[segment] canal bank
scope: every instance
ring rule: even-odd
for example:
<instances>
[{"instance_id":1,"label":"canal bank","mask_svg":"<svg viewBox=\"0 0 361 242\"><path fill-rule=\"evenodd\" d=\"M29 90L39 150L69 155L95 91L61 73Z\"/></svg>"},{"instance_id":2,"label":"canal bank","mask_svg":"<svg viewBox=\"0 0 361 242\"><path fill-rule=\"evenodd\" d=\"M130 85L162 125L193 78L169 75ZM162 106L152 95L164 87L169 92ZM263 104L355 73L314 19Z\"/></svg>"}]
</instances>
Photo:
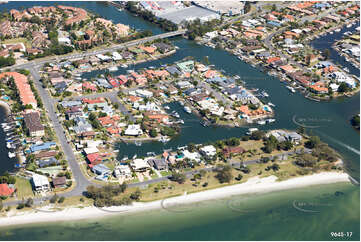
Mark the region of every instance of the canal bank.
<instances>
[{"instance_id":1,"label":"canal bank","mask_svg":"<svg viewBox=\"0 0 361 242\"><path fill-rule=\"evenodd\" d=\"M325 185L281 192L277 192L256 196L238 196L213 202L209 201L199 204L171 209L165 209L129 216L115 216L111 219L99 219L77 222L20 226L9 229L0 229L0 240L304 240L331 240L330 231L353 231L352 240L359 240L359 187L342 184ZM260 128L265 129L283 128L294 129L298 126L292 121L294 117L300 123L318 127L312 129L313 134L320 135L322 140L329 144L343 155L347 169L353 176L359 179L359 134L351 126L348 120L355 113L359 112L359 94L350 98L344 98L322 103L316 103L306 99L299 94L293 94L283 87L277 78L268 76L224 51L201 46L190 41L175 37L175 44L181 48L175 55L149 63L138 64L134 69L150 66L157 66L179 60L186 56L193 56L201 62L204 56L209 56L210 63L232 75L238 74L246 83L246 87L266 90L270 95L269 100L275 104L276 122ZM174 147L191 142L200 143L244 134L247 128L210 127L202 129L198 118L190 116L180 136L165 145L155 142L140 146L120 144L120 156L137 152L161 150L168 147ZM62 4L87 8L117 22L128 24L138 29L150 29L155 33L162 32L157 27L131 15L125 11L120 12L113 7L93 2L67 2ZM27 7L40 4L29 2L11 2L0 7L4 9ZM306 204L305 210L313 209L317 213L304 213L293 207L299 203ZM54 4L45 2L40 5ZM138 232L141 226L142 232Z\"/></svg>"}]
</instances>

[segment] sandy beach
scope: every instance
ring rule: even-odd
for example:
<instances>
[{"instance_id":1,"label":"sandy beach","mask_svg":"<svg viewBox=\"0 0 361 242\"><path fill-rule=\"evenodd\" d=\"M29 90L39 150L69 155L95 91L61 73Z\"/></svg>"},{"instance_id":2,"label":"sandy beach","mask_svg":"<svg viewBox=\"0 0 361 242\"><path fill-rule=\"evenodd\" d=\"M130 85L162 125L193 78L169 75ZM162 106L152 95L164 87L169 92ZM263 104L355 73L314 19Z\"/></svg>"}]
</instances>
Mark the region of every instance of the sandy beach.
<instances>
[{"instance_id":1,"label":"sandy beach","mask_svg":"<svg viewBox=\"0 0 361 242\"><path fill-rule=\"evenodd\" d=\"M6 226L23 224L47 222L66 221L78 220L130 213L154 209L160 209L166 207L170 208L176 206L208 200L224 198L234 195L249 194L264 193L316 185L328 184L342 182L350 182L348 173L338 172L322 172L322 173L300 177L290 179L285 181L277 182L277 177L271 176L263 178L255 177L250 179L245 183L194 193L157 201L144 203L140 202L136 202L129 206L112 207L99 209L95 207L75 208L66 208L60 211L52 212L50 207L43 207L38 210L34 210L30 212L11 211L4 217L0 217L0 226Z\"/></svg>"}]
</instances>

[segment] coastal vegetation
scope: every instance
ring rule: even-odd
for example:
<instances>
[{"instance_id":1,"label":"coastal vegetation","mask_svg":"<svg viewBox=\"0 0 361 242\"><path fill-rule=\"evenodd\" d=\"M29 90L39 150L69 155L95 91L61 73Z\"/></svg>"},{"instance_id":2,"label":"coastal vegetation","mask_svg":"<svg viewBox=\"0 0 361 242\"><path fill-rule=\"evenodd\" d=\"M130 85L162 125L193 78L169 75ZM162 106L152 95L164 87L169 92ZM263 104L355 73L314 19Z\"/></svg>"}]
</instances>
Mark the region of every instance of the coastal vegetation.
<instances>
[{"instance_id":1,"label":"coastal vegetation","mask_svg":"<svg viewBox=\"0 0 361 242\"><path fill-rule=\"evenodd\" d=\"M355 129L360 130L360 115L356 115L352 117L351 122L352 125Z\"/></svg>"}]
</instances>

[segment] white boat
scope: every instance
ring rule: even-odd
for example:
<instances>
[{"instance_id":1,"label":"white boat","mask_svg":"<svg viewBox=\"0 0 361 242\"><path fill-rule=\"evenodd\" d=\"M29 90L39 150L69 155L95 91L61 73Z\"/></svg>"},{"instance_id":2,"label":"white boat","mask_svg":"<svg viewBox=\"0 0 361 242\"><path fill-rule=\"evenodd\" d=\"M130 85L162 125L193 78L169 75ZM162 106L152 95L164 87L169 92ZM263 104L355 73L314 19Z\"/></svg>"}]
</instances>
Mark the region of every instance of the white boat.
<instances>
[{"instance_id":1,"label":"white boat","mask_svg":"<svg viewBox=\"0 0 361 242\"><path fill-rule=\"evenodd\" d=\"M178 121L178 123L183 124L184 124L184 121L182 119Z\"/></svg>"},{"instance_id":2,"label":"white boat","mask_svg":"<svg viewBox=\"0 0 361 242\"><path fill-rule=\"evenodd\" d=\"M126 64L121 64L120 66L123 68L127 68L129 66Z\"/></svg>"},{"instance_id":3,"label":"white boat","mask_svg":"<svg viewBox=\"0 0 361 242\"><path fill-rule=\"evenodd\" d=\"M177 118L181 117L180 116L176 111L174 111L170 114L173 116Z\"/></svg>"},{"instance_id":4,"label":"white boat","mask_svg":"<svg viewBox=\"0 0 361 242\"><path fill-rule=\"evenodd\" d=\"M266 124L266 121L264 120L260 120L256 122L258 123L256 124L262 125Z\"/></svg>"},{"instance_id":5,"label":"white boat","mask_svg":"<svg viewBox=\"0 0 361 242\"><path fill-rule=\"evenodd\" d=\"M267 123L271 123L277 121L274 119L267 119L267 121L266 119Z\"/></svg>"},{"instance_id":6,"label":"white boat","mask_svg":"<svg viewBox=\"0 0 361 242\"><path fill-rule=\"evenodd\" d=\"M334 34L333 30L332 32L331 30L330 34Z\"/></svg>"},{"instance_id":7,"label":"white boat","mask_svg":"<svg viewBox=\"0 0 361 242\"><path fill-rule=\"evenodd\" d=\"M126 156L121 160L124 161L125 161L129 159L128 156Z\"/></svg>"},{"instance_id":8,"label":"white boat","mask_svg":"<svg viewBox=\"0 0 361 242\"><path fill-rule=\"evenodd\" d=\"M132 158L132 159L136 159L137 158L137 154L135 154Z\"/></svg>"},{"instance_id":9,"label":"white boat","mask_svg":"<svg viewBox=\"0 0 361 242\"><path fill-rule=\"evenodd\" d=\"M258 128L249 128L247 132L246 133L247 135L251 135L253 132L258 131Z\"/></svg>"},{"instance_id":10,"label":"white boat","mask_svg":"<svg viewBox=\"0 0 361 242\"><path fill-rule=\"evenodd\" d=\"M269 97L269 94L267 92L263 91L260 93L265 97Z\"/></svg>"},{"instance_id":11,"label":"white boat","mask_svg":"<svg viewBox=\"0 0 361 242\"><path fill-rule=\"evenodd\" d=\"M114 66L110 67L107 69L111 72L117 71L118 69L118 67Z\"/></svg>"},{"instance_id":12,"label":"white boat","mask_svg":"<svg viewBox=\"0 0 361 242\"><path fill-rule=\"evenodd\" d=\"M168 110L171 108L168 106L164 106L165 109Z\"/></svg>"},{"instance_id":13,"label":"white boat","mask_svg":"<svg viewBox=\"0 0 361 242\"><path fill-rule=\"evenodd\" d=\"M187 106L185 106L184 109L185 112L189 114L191 113L191 109Z\"/></svg>"},{"instance_id":14,"label":"white boat","mask_svg":"<svg viewBox=\"0 0 361 242\"><path fill-rule=\"evenodd\" d=\"M137 146L141 146L142 144L143 143L139 141L135 141L135 145Z\"/></svg>"},{"instance_id":15,"label":"white boat","mask_svg":"<svg viewBox=\"0 0 361 242\"><path fill-rule=\"evenodd\" d=\"M347 72L349 72L349 69L346 67L344 67L343 70Z\"/></svg>"},{"instance_id":16,"label":"white boat","mask_svg":"<svg viewBox=\"0 0 361 242\"><path fill-rule=\"evenodd\" d=\"M349 28L352 27L352 24L349 24L345 27Z\"/></svg>"},{"instance_id":17,"label":"white boat","mask_svg":"<svg viewBox=\"0 0 361 242\"><path fill-rule=\"evenodd\" d=\"M270 102L268 102L269 107L270 106L275 107L275 104L274 104Z\"/></svg>"},{"instance_id":18,"label":"white boat","mask_svg":"<svg viewBox=\"0 0 361 242\"><path fill-rule=\"evenodd\" d=\"M122 12L122 9L118 8L117 10L120 12Z\"/></svg>"},{"instance_id":19,"label":"white boat","mask_svg":"<svg viewBox=\"0 0 361 242\"><path fill-rule=\"evenodd\" d=\"M161 136L159 139L159 141L165 143L171 140L169 139L171 138L169 138L165 136Z\"/></svg>"},{"instance_id":20,"label":"white boat","mask_svg":"<svg viewBox=\"0 0 361 242\"><path fill-rule=\"evenodd\" d=\"M339 28L334 31L336 32L340 32L342 30Z\"/></svg>"},{"instance_id":21,"label":"white boat","mask_svg":"<svg viewBox=\"0 0 361 242\"><path fill-rule=\"evenodd\" d=\"M295 93L296 92L294 88L289 86L286 86L287 90L288 89L293 93Z\"/></svg>"},{"instance_id":22,"label":"white boat","mask_svg":"<svg viewBox=\"0 0 361 242\"><path fill-rule=\"evenodd\" d=\"M17 155L15 153L9 152L8 151L8 156L9 158L13 158Z\"/></svg>"}]
</instances>

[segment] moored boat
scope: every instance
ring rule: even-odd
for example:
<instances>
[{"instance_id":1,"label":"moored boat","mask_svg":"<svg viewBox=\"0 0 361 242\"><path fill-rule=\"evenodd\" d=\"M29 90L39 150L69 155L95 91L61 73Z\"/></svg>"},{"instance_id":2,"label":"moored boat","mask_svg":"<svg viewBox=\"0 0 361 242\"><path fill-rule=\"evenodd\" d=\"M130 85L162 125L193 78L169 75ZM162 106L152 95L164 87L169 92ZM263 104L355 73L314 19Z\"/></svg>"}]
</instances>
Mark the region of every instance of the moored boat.
<instances>
[{"instance_id":1,"label":"moored boat","mask_svg":"<svg viewBox=\"0 0 361 242\"><path fill-rule=\"evenodd\" d=\"M17 155L16 154L12 152L8 152L8 156L9 158L13 158Z\"/></svg>"}]
</instances>

